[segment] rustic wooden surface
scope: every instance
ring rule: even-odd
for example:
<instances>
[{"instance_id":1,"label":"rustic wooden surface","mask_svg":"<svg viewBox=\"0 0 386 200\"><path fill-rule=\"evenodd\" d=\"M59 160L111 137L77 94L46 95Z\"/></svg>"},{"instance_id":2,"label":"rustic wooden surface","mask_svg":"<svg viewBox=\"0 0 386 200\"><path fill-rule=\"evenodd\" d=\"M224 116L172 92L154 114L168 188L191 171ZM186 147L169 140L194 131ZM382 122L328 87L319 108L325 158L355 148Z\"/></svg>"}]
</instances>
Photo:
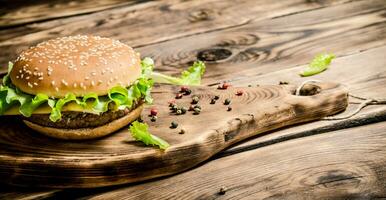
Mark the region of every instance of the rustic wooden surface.
<instances>
[{"instance_id":1,"label":"rustic wooden surface","mask_svg":"<svg viewBox=\"0 0 386 200\"><path fill-rule=\"evenodd\" d=\"M155 57L157 64L157 70L174 75L198 57L208 61L208 72L204 78L204 84L211 85L224 80L231 80L235 86L246 86L250 84L276 84L280 81L288 81L295 84L304 81L296 73L317 53L325 51L334 52L337 56L329 70L312 78L327 81L345 82L352 93L369 97L386 97L386 56L386 4L385 0L337 1L312 1L300 0L278 1L206 1L178 1L146 2L134 5L113 7L99 12L87 13L74 9L72 14L46 19L35 19L33 13L23 13L29 19L21 24L8 26L4 23L0 29L0 62L2 66L23 49L42 40L59 36L82 33L90 33L116 38L136 47L144 55ZM330 199L372 199L386 196L384 175L385 123L367 124L386 120L386 109L383 105L368 107L351 119L336 121L321 121L272 132L233 146L193 170L165 179L159 179L139 184L93 190L67 190L31 189L3 186L0 198L9 199L22 198L27 199L60 198L111 198L120 199L155 197L190 199L212 199L216 198L231 199L257 199L267 197L271 199ZM221 185L232 189L224 195L216 195ZM29 9L21 6L5 12L16 12ZM357 105L351 104L349 110Z\"/></svg>"},{"instance_id":2,"label":"rustic wooden surface","mask_svg":"<svg viewBox=\"0 0 386 200\"><path fill-rule=\"evenodd\" d=\"M91 188L137 182L184 171L206 160L210 157L229 146L252 136L286 126L319 119L345 110L348 104L348 91L343 85L330 83L306 84L300 93L308 93L315 88L319 89L320 93L309 96L300 96L294 95L296 86L265 86L241 88L231 88L224 90L207 87L191 87L192 95L176 100L177 105L188 108L191 104L193 94L199 97L202 113L196 115L191 111L181 116L171 112L167 102L174 98L180 87L164 85L154 88L152 95L154 99L153 106L159 110L157 122L151 122L145 113L150 113L150 108L144 109L143 120L150 125L149 131L169 142L171 146L165 151L152 148L147 148L141 143L128 138L129 132L127 126L111 136L91 141L75 142L56 140L38 134L22 124L18 118L11 119L6 116L0 119L11 121L0 125L0 142L2 146L0 153L0 170L1 182L21 186L35 186L59 188ZM169 128L172 121L178 122L178 127L174 129ZM214 104L209 103L216 94L220 99ZM230 105L224 105L225 98L232 101ZM237 97L236 92L241 89L245 92ZM179 134L181 129L185 130L185 134ZM232 107L231 111L227 110L228 106Z\"/></svg>"}]
</instances>

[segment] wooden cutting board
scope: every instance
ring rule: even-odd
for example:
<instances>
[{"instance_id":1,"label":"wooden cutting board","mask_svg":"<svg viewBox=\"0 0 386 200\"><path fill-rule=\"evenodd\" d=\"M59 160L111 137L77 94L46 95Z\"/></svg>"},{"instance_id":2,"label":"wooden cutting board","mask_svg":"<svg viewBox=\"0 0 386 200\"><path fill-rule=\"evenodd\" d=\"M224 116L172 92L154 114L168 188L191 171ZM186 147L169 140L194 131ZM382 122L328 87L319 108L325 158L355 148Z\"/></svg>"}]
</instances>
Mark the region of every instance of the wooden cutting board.
<instances>
[{"instance_id":1,"label":"wooden cutting board","mask_svg":"<svg viewBox=\"0 0 386 200\"><path fill-rule=\"evenodd\" d=\"M165 85L157 86L153 89L154 105L147 107L141 116L149 125L152 133L168 141L172 145L165 151L145 146L140 142L134 141L131 137L127 127L109 136L99 139L88 141L63 141L46 137L27 128L18 118L1 116L0 133L0 181L9 184L24 186L38 186L58 188L67 188L72 187L85 188L107 186L140 181L177 173L188 169L202 162L230 145L255 135L289 125L315 120L344 110L348 103L348 92L342 85L331 83L306 84L301 93L309 96L294 96L296 86L287 85L265 86L241 88L230 88L223 90L206 87L190 87L193 91L191 96L184 96L176 101L178 105L189 107L192 94L199 96L202 111L198 116L189 111L184 115L177 115L171 112L168 106L168 101L174 99L179 87ZM155 107L159 110L157 122L151 122L148 116L151 107ZM227 112L228 107L222 103L226 98L230 98L232 110ZM218 94L221 98L214 104L210 104L210 99ZM174 120L180 125L175 129L171 129L169 124ZM235 95L236 91L241 89L245 92L240 96ZM185 134L179 134L181 129L185 130Z\"/></svg>"}]
</instances>

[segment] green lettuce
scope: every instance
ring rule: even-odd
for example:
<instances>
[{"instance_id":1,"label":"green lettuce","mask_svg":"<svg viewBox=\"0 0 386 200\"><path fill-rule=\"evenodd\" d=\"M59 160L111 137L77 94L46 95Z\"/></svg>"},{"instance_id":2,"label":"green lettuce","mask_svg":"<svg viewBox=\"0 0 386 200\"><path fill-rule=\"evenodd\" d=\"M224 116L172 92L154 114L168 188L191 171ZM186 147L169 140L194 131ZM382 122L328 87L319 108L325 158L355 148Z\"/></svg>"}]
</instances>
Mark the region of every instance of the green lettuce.
<instances>
[{"instance_id":1,"label":"green lettuce","mask_svg":"<svg viewBox=\"0 0 386 200\"><path fill-rule=\"evenodd\" d=\"M151 134L148 130L148 125L144 123L141 123L137 121L134 121L131 125L129 129L133 138L137 141L141 141L142 142L146 145L158 146L161 149L166 149L170 146L167 142L156 136Z\"/></svg>"},{"instance_id":2,"label":"green lettuce","mask_svg":"<svg viewBox=\"0 0 386 200\"><path fill-rule=\"evenodd\" d=\"M162 74L158 72L153 72L154 66L154 61L150 58L146 58L142 61L141 65L142 63L143 74L148 77L153 79L155 83L165 83L179 85L200 85L201 83L201 79L205 71L206 67L205 65L202 61L198 61L194 62L192 66L191 66L186 70L182 72L180 77L174 77Z\"/></svg>"},{"instance_id":3,"label":"green lettuce","mask_svg":"<svg viewBox=\"0 0 386 200\"><path fill-rule=\"evenodd\" d=\"M327 69L331 62L335 57L335 55L331 54L323 53L325 54L320 54L315 57L311 62L300 74L302 76L311 76L322 72Z\"/></svg>"},{"instance_id":4,"label":"green lettuce","mask_svg":"<svg viewBox=\"0 0 386 200\"><path fill-rule=\"evenodd\" d=\"M107 96L99 96L93 93L88 94L83 97L84 98L78 97L71 93L67 94L64 98L56 99L50 99L47 95L43 94L32 95L24 93L16 89L12 84L7 84L10 86L0 86L0 114L2 114L12 106L18 103L19 107L19 111L23 116L30 117L34 111L42 104L46 103L51 107L50 120L55 122L61 119L62 115L61 113L62 109L67 103L74 102L82 107L90 109L96 113L106 112L109 108L110 103L114 102L114 110L127 108L131 108L134 102L143 97L146 103L151 103L152 99L150 93L153 83L153 81L145 78L141 78L128 88L120 86L116 86L110 89Z\"/></svg>"}]
</instances>

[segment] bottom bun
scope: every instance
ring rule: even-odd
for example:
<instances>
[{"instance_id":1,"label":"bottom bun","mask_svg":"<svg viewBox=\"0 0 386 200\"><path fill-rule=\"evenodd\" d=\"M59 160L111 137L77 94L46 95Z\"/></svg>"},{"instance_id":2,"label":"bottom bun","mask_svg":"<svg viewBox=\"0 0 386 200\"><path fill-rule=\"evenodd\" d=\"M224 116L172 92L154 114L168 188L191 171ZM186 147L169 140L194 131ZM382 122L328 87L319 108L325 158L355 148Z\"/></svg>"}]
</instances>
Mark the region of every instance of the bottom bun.
<instances>
[{"instance_id":1,"label":"bottom bun","mask_svg":"<svg viewBox=\"0 0 386 200\"><path fill-rule=\"evenodd\" d=\"M22 120L26 125L32 129L50 137L68 140L81 140L92 139L102 137L114 132L118 130L132 122L137 119L140 115L143 109L143 105L139 105L138 107L133 110L131 110L129 114L118 119L112 121L104 125L96 127L91 128L69 129L65 129L49 127L42 126L31 122L26 120Z\"/></svg>"}]
</instances>

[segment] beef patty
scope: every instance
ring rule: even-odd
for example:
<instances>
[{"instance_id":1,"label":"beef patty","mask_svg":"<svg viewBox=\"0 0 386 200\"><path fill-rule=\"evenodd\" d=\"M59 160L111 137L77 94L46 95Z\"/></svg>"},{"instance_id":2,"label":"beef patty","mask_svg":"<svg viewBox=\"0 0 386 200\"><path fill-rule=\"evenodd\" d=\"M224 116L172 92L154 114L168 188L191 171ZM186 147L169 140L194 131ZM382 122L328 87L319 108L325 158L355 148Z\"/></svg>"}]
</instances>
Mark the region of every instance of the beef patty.
<instances>
[{"instance_id":1,"label":"beef patty","mask_svg":"<svg viewBox=\"0 0 386 200\"><path fill-rule=\"evenodd\" d=\"M34 114L29 117L24 119L33 123L43 126L50 127L67 129L88 128L101 126L106 124L112 121L120 118L128 114L140 104L134 105L131 109L117 110L118 111L109 110L106 112L100 114L84 113L85 112L66 111L62 112L62 119L56 122L52 122L49 118L49 114Z\"/></svg>"}]
</instances>

